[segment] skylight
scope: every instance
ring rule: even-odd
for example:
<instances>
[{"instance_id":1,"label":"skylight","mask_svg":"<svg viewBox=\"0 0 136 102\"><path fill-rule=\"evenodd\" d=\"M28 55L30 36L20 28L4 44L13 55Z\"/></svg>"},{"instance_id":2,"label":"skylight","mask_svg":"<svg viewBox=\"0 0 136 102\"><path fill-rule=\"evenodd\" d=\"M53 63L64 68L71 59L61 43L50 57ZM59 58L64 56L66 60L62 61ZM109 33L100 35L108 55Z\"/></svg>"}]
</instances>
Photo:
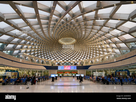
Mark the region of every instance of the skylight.
<instances>
[{"instance_id":1,"label":"skylight","mask_svg":"<svg viewBox=\"0 0 136 102\"><path fill-rule=\"evenodd\" d=\"M37 1L37 2L47 6L50 7L53 1Z\"/></svg>"},{"instance_id":2,"label":"skylight","mask_svg":"<svg viewBox=\"0 0 136 102\"><path fill-rule=\"evenodd\" d=\"M128 28L131 28L136 26L136 23L128 21L126 23L121 26L124 26Z\"/></svg>"},{"instance_id":3,"label":"skylight","mask_svg":"<svg viewBox=\"0 0 136 102\"><path fill-rule=\"evenodd\" d=\"M16 24L18 23L22 23L25 22L21 19L13 19L12 21L16 23Z\"/></svg>"},{"instance_id":4,"label":"skylight","mask_svg":"<svg viewBox=\"0 0 136 102\"><path fill-rule=\"evenodd\" d=\"M129 14L135 10L136 10L136 4L124 4L126 5L121 5L121 6L116 13L122 13Z\"/></svg>"},{"instance_id":5,"label":"skylight","mask_svg":"<svg viewBox=\"0 0 136 102\"><path fill-rule=\"evenodd\" d=\"M5 40L9 39L10 38L12 37L6 35L2 35L0 38L0 39Z\"/></svg>"},{"instance_id":6,"label":"skylight","mask_svg":"<svg viewBox=\"0 0 136 102\"><path fill-rule=\"evenodd\" d=\"M39 10L38 9L39 13L40 14L48 16L51 14L46 12Z\"/></svg>"},{"instance_id":7,"label":"skylight","mask_svg":"<svg viewBox=\"0 0 136 102\"><path fill-rule=\"evenodd\" d=\"M124 37L126 39L133 39L135 37L133 37L128 34L122 36L120 37Z\"/></svg>"},{"instance_id":8,"label":"skylight","mask_svg":"<svg viewBox=\"0 0 136 102\"><path fill-rule=\"evenodd\" d=\"M27 13L35 13L34 8L32 8L24 6L18 5L22 11L22 12Z\"/></svg>"},{"instance_id":9,"label":"skylight","mask_svg":"<svg viewBox=\"0 0 136 102\"><path fill-rule=\"evenodd\" d=\"M117 44L120 45L122 47L128 47L123 43L119 43L121 44Z\"/></svg>"},{"instance_id":10,"label":"skylight","mask_svg":"<svg viewBox=\"0 0 136 102\"><path fill-rule=\"evenodd\" d=\"M1 23L0 21L0 28L2 29L9 26L8 24L2 21Z\"/></svg>"},{"instance_id":11,"label":"skylight","mask_svg":"<svg viewBox=\"0 0 136 102\"><path fill-rule=\"evenodd\" d=\"M98 2L96 1L82 1L83 3L83 7L85 8L94 4Z\"/></svg>"},{"instance_id":12,"label":"skylight","mask_svg":"<svg viewBox=\"0 0 136 102\"><path fill-rule=\"evenodd\" d=\"M96 14L95 13L95 11L88 13L83 16L88 16Z\"/></svg>"},{"instance_id":13,"label":"skylight","mask_svg":"<svg viewBox=\"0 0 136 102\"><path fill-rule=\"evenodd\" d=\"M114 7L108 7L110 8L100 9L98 12L98 14L109 13L111 12Z\"/></svg>"},{"instance_id":14,"label":"skylight","mask_svg":"<svg viewBox=\"0 0 136 102\"><path fill-rule=\"evenodd\" d=\"M78 5L76 6L72 9L73 13L77 12L78 10L79 12L79 8Z\"/></svg>"},{"instance_id":15,"label":"skylight","mask_svg":"<svg viewBox=\"0 0 136 102\"><path fill-rule=\"evenodd\" d=\"M61 13L63 10L57 3L56 10Z\"/></svg>"},{"instance_id":16,"label":"skylight","mask_svg":"<svg viewBox=\"0 0 136 102\"><path fill-rule=\"evenodd\" d=\"M72 1L64 1L66 4L67 5Z\"/></svg>"},{"instance_id":17,"label":"skylight","mask_svg":"<svg viewBox=\"0 0 136 102\"><path fill-rule=\"evenodd\" d=\"M12 8L12 7L7 4L0 4L0 12L3 13L16 13Z\"/></svg>"}]
</instances>

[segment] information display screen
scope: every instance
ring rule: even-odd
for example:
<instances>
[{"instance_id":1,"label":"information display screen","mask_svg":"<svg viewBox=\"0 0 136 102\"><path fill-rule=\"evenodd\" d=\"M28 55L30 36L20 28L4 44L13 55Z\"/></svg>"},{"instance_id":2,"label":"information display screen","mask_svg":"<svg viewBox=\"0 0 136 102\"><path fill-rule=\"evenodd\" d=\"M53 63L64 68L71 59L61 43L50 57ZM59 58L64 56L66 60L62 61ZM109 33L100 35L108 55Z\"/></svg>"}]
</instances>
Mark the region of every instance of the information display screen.
<instances>
[{"instance_id":1,"label":"information display screen","mask_svg":"<svg viewBox=\"0 0 136 102\"><path fill-rule=\"evenodd\" d=\"M80 74L76 74L76 76L80 76Z\"/></svg>"},{"instance_id":2,"label":"information display screen","mask_svg":"<svg viewBox=\"0 0 136 102\"><path fill-rule=\"evenodd\" d=\"M51 74L51 77L56 77L56 74Z\"/></svg>"},{"instance_id":3,"label":"information display screen","mask_svg":"<svg viewBox=\"0 0 136 102\"><path fill-rule=\"evenodd\" d=\"M81 74L82 77L84 77L84 74Z\"/></svg>"},{"instance_id":4,"label":"information display screen","mask_svg":"<svg viewBox=\"0 0 136 102\"><path fill-rule=\"evenodd\" d=\"M76 70L77 68L77 66L58 66L58 70Z\"/></svg>"}]
</instances>

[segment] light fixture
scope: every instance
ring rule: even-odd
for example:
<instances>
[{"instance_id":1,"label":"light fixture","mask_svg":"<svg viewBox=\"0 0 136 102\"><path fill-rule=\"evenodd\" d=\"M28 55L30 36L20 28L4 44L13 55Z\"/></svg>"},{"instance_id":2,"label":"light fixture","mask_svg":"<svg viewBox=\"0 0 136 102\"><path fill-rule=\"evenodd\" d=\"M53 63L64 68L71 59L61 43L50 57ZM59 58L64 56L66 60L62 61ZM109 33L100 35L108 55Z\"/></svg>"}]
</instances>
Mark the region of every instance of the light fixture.
<instances>
[{"instance_id":1,"label":"light fixture","mask_svg":"<svg viewBox=\"0 0 136 102\"><path fill-rule=\"evenodd\" d=\"M131 1L131 4L133 4L133 1Z\"/></svg>"}]
</instances>

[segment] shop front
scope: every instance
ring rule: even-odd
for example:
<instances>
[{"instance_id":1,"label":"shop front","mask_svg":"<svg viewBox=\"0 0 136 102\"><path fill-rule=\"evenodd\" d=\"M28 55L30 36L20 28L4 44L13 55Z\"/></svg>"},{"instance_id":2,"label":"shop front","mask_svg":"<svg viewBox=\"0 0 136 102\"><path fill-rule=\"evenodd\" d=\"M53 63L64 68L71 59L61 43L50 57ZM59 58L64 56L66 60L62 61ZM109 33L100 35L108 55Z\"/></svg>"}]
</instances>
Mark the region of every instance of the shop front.
<instances>
[{"instance_id":1,"label":"shop front","mask_svg":"<svg viewBox=\"0 0 136 102\"><path fill-rule=\"evenodd\" d=\"M124 76L129 76L130 74L129 70L127 69L123 69L121 70L116 70L115 72L115 76L121 76L119 75Z\"/></svg>"},{"instance_id":2,"label":"shop front","mask_svg":"<svg viewBox=\"0 0 136 102\"><path fill-rule=\"evenodd\" d=\"M0 78L5 78L3 79L10 77L12 79L20 77L26 77L26 75L30 75L28 76L32 77L32 75L41 76L48 76L49 74L48 70L42 70L30 69L16 68L4 66L1 66L0 69Z\"/></svg>"},{"instance_id":3,"label":"shop front","mask_svg":"<svg viewBox=\"0 0 136 102\"><path fill-rule=\"evenodd\" d=\"M3 79L10 77L11 78L15 78L19 77L19 72L18 71L19 69L18 68L6 67L0 67L0 78L4 78Z\"/></svg>"},{"instance_id":4,"label":"shop front","mask_svg":"<svg viewBox=\"0 0 136 102\"><path fill-rule=\"evenodd\" d=\"M60 75L63 76L72 76L77 74L77 70L71 71L73 70L68 71L70 70L65 71L63 70L58 70L57 73L59 77Z\"/></svg>"}]
</instances>

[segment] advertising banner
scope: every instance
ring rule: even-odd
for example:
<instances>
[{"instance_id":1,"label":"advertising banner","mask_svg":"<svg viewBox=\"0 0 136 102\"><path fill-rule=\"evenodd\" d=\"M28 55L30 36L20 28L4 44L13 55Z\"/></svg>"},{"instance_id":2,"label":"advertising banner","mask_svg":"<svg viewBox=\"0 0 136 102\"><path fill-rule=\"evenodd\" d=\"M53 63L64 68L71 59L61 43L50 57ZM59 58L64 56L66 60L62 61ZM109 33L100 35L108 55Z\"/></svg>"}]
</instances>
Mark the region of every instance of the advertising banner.
<instances>
[{"instance_id":1,"label":"advertising banner","mask_svg":"<svg viewBox=\"0 0 136 102\"><path fill-rule=\"evenodd\" d=\"M77 68L77 66L58 66L58 70L76 70Z\"/></svg>"}]
</instances>

